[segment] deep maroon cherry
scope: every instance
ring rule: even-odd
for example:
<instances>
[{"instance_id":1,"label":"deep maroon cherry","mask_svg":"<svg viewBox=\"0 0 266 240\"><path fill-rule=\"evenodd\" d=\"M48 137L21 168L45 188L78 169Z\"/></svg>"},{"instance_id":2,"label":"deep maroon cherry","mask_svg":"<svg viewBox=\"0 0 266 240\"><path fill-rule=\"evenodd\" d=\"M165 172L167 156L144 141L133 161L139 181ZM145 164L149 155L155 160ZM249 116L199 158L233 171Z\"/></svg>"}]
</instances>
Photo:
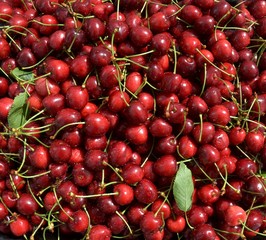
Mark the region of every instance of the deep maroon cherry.
<instances>
[{"instance_id":1,"label":"deep maroon cherry","mask_svg":"<svg viewBox=\"0 0 266 240\"><path fill-rule=\"evenodd\" d=\"M148 204L154 202L157 198L158 194L157 192L157 188L154 184L154 183L149 180L145 178L138 183L134 190L134 192L135 198L139 201L137 202Z\"/></svg>"},{"instance_id":2,"label":"deep maroon cherry","mask_svg":"<svg viewBox=\"0 0 266 240\"><path fill-rule=\"evenodd\" d=\"M28 216L33 214L38 210L39 206L35 199L34 198L30 193L22 193L16 203L16 207L19 213L24 214L22 215Z\"/></svg>"}]
</instances>

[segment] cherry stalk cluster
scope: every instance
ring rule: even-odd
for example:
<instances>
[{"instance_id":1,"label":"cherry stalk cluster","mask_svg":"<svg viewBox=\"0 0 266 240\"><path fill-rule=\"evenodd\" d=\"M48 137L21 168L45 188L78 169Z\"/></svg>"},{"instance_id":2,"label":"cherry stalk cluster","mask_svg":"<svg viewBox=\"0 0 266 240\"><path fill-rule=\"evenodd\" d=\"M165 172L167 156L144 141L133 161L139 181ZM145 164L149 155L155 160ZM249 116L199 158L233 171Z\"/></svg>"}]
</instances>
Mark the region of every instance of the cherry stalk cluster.
<instances>
[{"instance_id":1,"label":"cherry stalk cluster","mask_svg":"<svg viewBox=\"0 0 266 240\"><path fill-rule=\"evenodd\" d=\"M157 240L184 239L195 240L252 239L256 237L266 237L266 82L266 0L227 1L221 0L0 0L0 233L32 240L41 235L43 239L48 239L51 233L61 239L71 238L96 240L101 239L136 239Z\"/></svg>"}]
</instances>

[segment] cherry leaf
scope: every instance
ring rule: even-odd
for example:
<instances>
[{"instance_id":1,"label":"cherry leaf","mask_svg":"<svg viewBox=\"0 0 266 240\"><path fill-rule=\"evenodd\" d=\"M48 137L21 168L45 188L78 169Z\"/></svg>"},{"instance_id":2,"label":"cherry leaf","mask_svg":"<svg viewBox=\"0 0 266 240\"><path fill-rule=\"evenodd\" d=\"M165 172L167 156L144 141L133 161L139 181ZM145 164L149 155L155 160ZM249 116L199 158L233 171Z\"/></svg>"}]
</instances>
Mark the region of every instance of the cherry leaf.
<instances>
[{"instance_id":1,"label":"cherry leaf","mask_svg":"<svg viewBox=\"0 0 266 240\"><path fill-rule=\"evenodd\" d=\"M34 79L34 75L33 72L29 71L20 70L19 68L16 68L12 70L11 73L12 75L18 82L23 81L30 81Z\"/></svg>"},{"instance_id":2,"label":"cherry leaf","mask_svg":"<svg viewBox=\"0 0 266 240\"><path fill-rule=\"evenodd\" d=\"M28 95L26 92L22 92L14 98L14 101L9 112L8 117L8 124L10 128L18 128L22 126L26 121L27 117L27 102Z\"/></svg>"},{"instance_id":3,"label":"cherry leaf","mask_svg":"<svg viewBox=\"0 0 266 240\"><path fill-rule=\"evenodd\" d=\"M191 172L183 162L180 163L180 164L174 180L173 189L174 198L176 202L179 209L185 212L189 210L191 208L192 204L192 195L194 190L194 186Z\"/></svg>"}]
</instances>

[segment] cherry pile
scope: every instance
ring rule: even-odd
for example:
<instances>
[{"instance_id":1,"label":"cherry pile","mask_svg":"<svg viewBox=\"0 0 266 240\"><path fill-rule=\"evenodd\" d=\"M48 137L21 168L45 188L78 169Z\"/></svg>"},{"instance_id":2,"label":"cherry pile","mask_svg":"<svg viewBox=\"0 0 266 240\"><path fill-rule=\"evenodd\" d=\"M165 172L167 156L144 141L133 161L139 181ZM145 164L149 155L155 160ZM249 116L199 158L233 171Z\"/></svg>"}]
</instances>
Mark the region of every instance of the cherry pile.
<instances>
[{"instance_id":1,"label":"cherry pile","mask_svg":"<svg viewBox=\"0 0 266 240\"><path fill-rule=\"evenodd\" d=\"M58 239L74 238L95 240L102 239L144 239L148 240L173 239L208 240L266 238L266 228L266 58L266 0L229 1L221 0L68 0L0 0L0 192L0 233L32 240L41 235L43 239L49 239L51 233Z\"/></svg>"}]
</instances>

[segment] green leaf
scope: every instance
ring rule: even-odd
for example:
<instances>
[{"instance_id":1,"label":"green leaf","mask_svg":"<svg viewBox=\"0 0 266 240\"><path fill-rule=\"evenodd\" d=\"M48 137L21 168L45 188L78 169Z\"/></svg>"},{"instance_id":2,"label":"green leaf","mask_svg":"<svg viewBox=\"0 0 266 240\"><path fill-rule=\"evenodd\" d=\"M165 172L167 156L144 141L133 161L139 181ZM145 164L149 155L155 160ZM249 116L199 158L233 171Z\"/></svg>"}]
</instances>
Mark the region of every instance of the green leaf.
<instances>
[{"instance_id":1,"label":"green leaf","mask_svg":"<svg viewBox=\"0 0 266 240\"><path fill-rule=\"evenodd\" d=\"M26 122L27 118L27 102L28 94L25 92L23 92L14 98L14 101L9 112L8 119L8 124L10 128L18 128L20 127Z\"/></svg>"},{"instance_id":2,"label":"green leaf","mask_svg":"<svg viewBox=\"0 0 266 240\"><path fill-rule=\"evenodd\" d=\"M15 79L19 82L20 81L30 81L34 79L34 75L33 72L29 71L20 70L19 68L16 68L12 70L11 73Z\"/></svg>"},{"instance_id":3,"label":"green leaf","mask_svg":"<svg viewBox=\"0 0 266 240\"><path fill-rule=\"evenodd\" d=\"M183 162L181 162L179 166L179 168L176 174L173 186L173 192L175 200L179 209L185 212L189 210L191 208L192 204L192 195L194 190L194 186L191 172Z\"/></svg>"}]
</instances>

